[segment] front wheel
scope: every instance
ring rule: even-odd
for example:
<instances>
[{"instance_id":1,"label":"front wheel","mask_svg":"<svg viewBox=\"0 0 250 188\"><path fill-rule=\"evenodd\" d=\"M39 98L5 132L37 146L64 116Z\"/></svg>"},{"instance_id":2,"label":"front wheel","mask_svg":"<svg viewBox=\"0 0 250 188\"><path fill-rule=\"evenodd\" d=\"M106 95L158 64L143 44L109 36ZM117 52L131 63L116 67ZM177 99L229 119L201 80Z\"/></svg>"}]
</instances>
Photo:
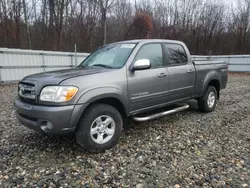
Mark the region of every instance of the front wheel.
<instances>
[{"instance_id":1,"label":"front wheel","mask_svg":"<svg viewBox=\"0 0 250 188\"><path fill-rule=\"evenodd\" d=\"M78 128L76 132L76 138L78 143L84 148L91 152L102 152L112 147L117 144L122 131L123 123L122 117L118 110L113 107L109 105L103 104L95 104L90 106L84 114L79 123Z\"/></svg>"},{"instance_id":2,"label":"front wheel","mask_svg":"<svg viewBox=\"0 0 250 188\"><path fill-rule=\"evenodd\" d=\"M217 91L215 87L213 86L208 86L208 87L203 97L199 98L198 101L199 110L203 112L210 112L214 111L215 108L217 103Z\"/></svg>"}]
</instances>

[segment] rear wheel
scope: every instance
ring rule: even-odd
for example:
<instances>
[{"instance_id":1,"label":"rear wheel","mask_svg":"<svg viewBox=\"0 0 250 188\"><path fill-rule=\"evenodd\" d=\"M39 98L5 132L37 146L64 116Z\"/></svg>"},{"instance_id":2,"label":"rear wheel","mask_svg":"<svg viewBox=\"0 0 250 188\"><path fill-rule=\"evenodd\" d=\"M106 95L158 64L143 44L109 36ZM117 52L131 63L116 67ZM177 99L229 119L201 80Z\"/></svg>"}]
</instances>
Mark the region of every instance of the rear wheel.
<instances>
[{"instance_id":1,"label":"rear wheel","mask_svg":"<svg viewBox=\"0 0 250 188\"><path fill-rule=\"evenodd\" d=\"M217 91L215 87L213 86L208 86L208 87L203 97L199 98L198 101L199 110L203 112L210 112L214 111L215 108L217 103Z\"/></svg>"},{"instance_id":2,"label":"rear wheel","mask_svg":"<svg viewBox=\"0 0 250 188\"><path fill-rule=\"evenodd\" d=\"M103 104L95 104L90 106L84 114L79 123L78 128L76 132L76 138L78 143L84 148L91 152L102 152L112 147L118 143L122 130L123 124L122 117L118 110L113 107L109 105Z\"/></svg>"}]
</instances>

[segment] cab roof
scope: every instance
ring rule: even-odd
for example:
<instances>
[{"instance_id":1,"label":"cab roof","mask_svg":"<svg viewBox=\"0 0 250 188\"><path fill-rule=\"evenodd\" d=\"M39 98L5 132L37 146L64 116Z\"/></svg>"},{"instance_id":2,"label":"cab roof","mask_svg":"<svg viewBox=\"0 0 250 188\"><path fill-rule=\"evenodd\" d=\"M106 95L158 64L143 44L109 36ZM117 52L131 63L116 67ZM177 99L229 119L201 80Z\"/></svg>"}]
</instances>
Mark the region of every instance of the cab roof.
<instances>
[{"instance_id":1,"label":"cab roof","mask_svg":"<svg viewBox=\"0 0 250 188\"><path fill-rule=\"evenodd\" d=\"M139 43L144 42L144 43L159 42L174 43L179 44L183 44L183 42L175 40L159 39L138 39L134 40L131 40L119 41L112 44L127 43Z\"/></svg>"}]
</instances>

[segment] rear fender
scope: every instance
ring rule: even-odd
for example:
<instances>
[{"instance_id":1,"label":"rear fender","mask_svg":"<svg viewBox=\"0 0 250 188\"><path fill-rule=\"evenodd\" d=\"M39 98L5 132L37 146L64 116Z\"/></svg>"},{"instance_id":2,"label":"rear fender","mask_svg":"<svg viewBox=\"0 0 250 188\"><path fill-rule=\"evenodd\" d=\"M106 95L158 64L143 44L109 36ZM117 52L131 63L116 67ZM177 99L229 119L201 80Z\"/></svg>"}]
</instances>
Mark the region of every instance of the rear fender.
<instances>
[{"instance_id":1,"label":"rear fender","mask_svg":"<svg viewBox=\"0 0 250 188\"><path fill-rule=\"evenodd\" d=\"M219 73L215 71L212 71L208 73L205 78L203 83L204 83L202 87L201 94L200 96L203 96L205 93L207 89L209 83L213 80L218 80L219 82L220 83L221 83L221 79Z\"/></svg>"}]
</instances>

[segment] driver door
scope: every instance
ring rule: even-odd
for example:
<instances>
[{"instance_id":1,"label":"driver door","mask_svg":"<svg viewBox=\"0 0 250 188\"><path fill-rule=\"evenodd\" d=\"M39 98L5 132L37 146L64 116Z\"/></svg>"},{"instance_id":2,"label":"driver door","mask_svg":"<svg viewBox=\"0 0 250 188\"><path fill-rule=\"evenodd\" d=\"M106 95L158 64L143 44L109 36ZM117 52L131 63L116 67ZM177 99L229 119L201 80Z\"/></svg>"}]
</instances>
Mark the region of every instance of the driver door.
<instances>
[{"instance_id":1,"label":"driver door","mask_svg":"<svg viewBox=\"0 0 250 188\"><path fill-rule=\"evenodd\" d=\"M138 112L145 109L145 110L168 102L168 96L169 92L168 87L168 70L164 62L163 58L162 47L161 43L148 43L150 44L145 44L140 48L133 61L133 63L138 60L144 59L148 59L152 65L149 69L141 70L136 70L132 72L128 70L128 91L130 103L130 110L133 114L133 112Z\"/></svg>"}]
</instances>

